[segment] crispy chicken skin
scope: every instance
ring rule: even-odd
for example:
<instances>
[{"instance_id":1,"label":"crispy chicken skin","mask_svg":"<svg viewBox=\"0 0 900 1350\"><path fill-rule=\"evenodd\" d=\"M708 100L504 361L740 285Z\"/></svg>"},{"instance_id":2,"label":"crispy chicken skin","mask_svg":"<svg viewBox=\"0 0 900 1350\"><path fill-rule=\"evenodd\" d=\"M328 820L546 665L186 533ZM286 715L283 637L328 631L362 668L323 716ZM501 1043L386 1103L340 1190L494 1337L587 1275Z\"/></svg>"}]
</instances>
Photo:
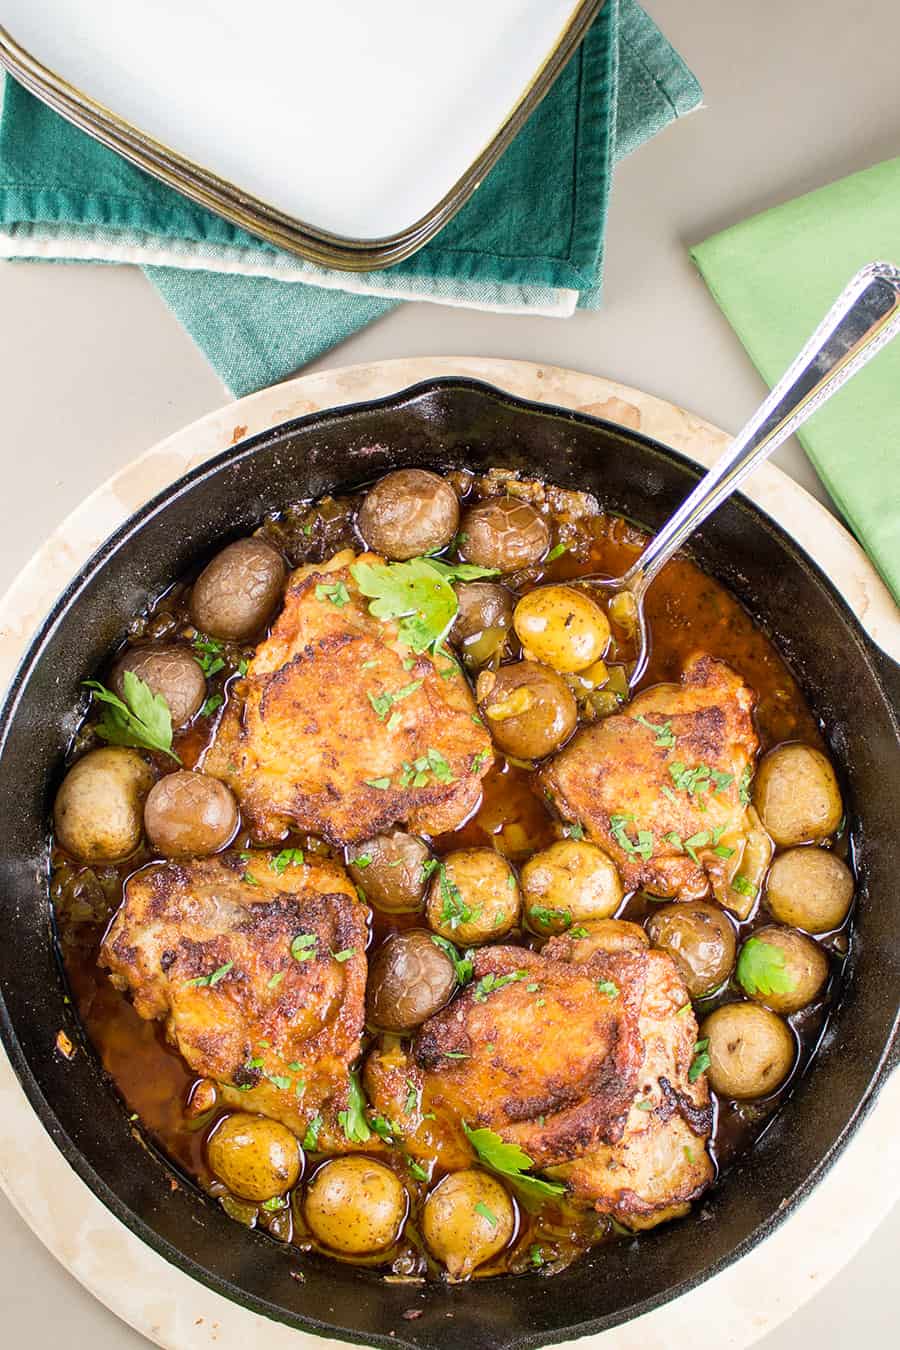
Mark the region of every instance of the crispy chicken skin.
<instances>
[{"instance_id":1,"label":"crispy chicken skin","mask_svg":"<svg viewBox=\"0 0 900 1350\"><path fill-rule=\"evenodd\" d=\"M728 665L703 654L688 663L680 685L660 684L638 695L625 711L580 731L538 775L539 784L565 819L580 822L587 835L615 859L626 889L643 888L656 895L694 900L722 884L729 869L715 847L731 848L737 864L739 847L751 827L741 795L742 776L751 769L759 743L752 723L754 693ZM696 862L685 849L686 840L697 856Z\"/></svg>"},{"instance_id":2,"label":"crispy chicken skin","mask_svg":"<svg viewBox=\"0 0 900 1350\"><path fill-rule=\"evenodd\" d=\"M359 842L404 821L412 831L434 834L458 827L478 803L481 779L492 763L490 738L474 719L476 710L467 682L448 656L415 655L397 638L397 624L372 617L348 570L357 557L348 549L325 564L300 568L290 578L283 610L267 639L260 644L243 680L238 681L203 766L205 771L225 781L239 798L244 819L259 840L266 843L282 838L289 826L319 834L335 845ZM430 756L418 787L405 767ZM383 697L403 691L405 695L393 704ZM379 563L377 555L362 554L364 561Z\"/></svg>"},{"instance_id":3,"label":"crispy chicken skin","mask_svg":"<svg viewBox=\"0 0 900 1350\"><path fill-rule=\"evenodd\" d=\"M490 1129L523 1148L538 1168L567 1185L569 1203L609 1214L634 1227L647 1227L680 1213L710 1182L714 1171L706 1150L712 1121L706 1080L687 1081L697 1030L688 997L670 957L637 944L631 950L605 951L588 942L563 936L551 940L540 954L504 946L477 952L473 981L452 1005L425 1023L408 1053L394 1044L374 1048L366 1062L364 1083L376 1110L402 1124L404 1147L421 1162L436 1159L443 1169L470 1166L473 1154L459 1123ZM521 970L527 975L478 998L479 983L487 974L501 977Z\"/></svg>"},{"instance_id":4,"label":"crispy chicken skin","mask_svg":"<svg viewBox=\"0 0 900 1350\"><path fill-rule=\"evenodd\" d=\"M274 871L271 854L255 853L149 865L129 878L123 902L102 944L100 959L116 985L131 992L137 1012L147 1019L165 1018L167 1037L197 1074L216 1080L225 1103L278 1118L302 1135L312 1115L324 1113L329 1146L346 1147L342 1133L334 1131L336 1112L346 1105L348 1070L361 1054L366 978L367 910L339 865L315 860ZM292 942L305 934L307 941L296 949L306 960L292 956ZM353 953L338 962L333 953Z\"/></svg>"},{"instance_id":5,"label":"crispy chicken skin","mask_svg":"<svg viewBox=\"0 0 900 1350\"><path fill-rule=\"evenodd\" d=\"M702 1074L693 1084L688 1080L697 1036L697 1024L684 987L670 958L659 950L645 950L646 971L639 1017L639 1031L644 1050L637 1088L620 1138L612 1145L597 1143L569 1163L548 1169L547 1175L568 1185L572 1202L610 1215L632 1228L648 1228L686 1212L691 1201L711 1184L715 1170L706 1148L713 1124L707 1080ZM558 959L580 960L580 943L562 935L546 944Z\"/></svg>"}]
</instances>

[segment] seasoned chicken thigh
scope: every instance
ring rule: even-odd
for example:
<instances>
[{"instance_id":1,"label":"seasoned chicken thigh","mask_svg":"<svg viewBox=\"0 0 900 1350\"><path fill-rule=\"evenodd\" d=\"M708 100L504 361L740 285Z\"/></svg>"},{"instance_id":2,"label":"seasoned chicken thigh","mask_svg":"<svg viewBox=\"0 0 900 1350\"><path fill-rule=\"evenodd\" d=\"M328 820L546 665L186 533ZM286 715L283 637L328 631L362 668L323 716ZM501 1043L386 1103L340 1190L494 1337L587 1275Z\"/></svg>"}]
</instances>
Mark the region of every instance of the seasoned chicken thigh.
<instances>
[{"instance_id":1,"label":"seasoned chicken thigh","mask_svg":"<svg viewBox=\"0 0 900 1350\"><path fill-rule=\"evenodd\" d=\"M626 710L580 731L539 774L540 785L564 818L575 822L616 861L626 889L643 888L657 895L693 899L708 893L711 881L718 891L734 877L754 821L747 815L748 787L758 743L752 720L754 693L727 664L704 655L694 659L685 670L680 685L661 684L638 695Z\"/></svg>"},{"instance_id":2,"label":"seasoned chicken thigh","mask_svg":"<svg viewBox=\"0 0 900 1350\"><path fill-rule=\"evenodd\" d=\"M197 1074L216 1080L226 1103L282 1120L301 1135L314 1115L325 1114L323 1139L345 1148L341 1134L333 1137L337 1111L346 1107L349 1069L361 1053L366 977L367 912L340 866L322 860L276 866L273 854L233 854L181 863L152 864L133 875L100 951L100 963L109 969L114 984L131 992L137 1012L147 1019L165 1018L167 1037Z\"/></svg>"},{"instance_id":3,"label":"seasoned chicken thigh","mask_svg":"<svg viewBox=\"0 0 900 1350\"><path fill-rule=\"evenodd\" d=\"M443 1169L470 1166L473 1154L462 1127L491 1129L506 1142L518 1144L537 1167L567 1186L569 1202L618 1217L634 1226L648 1226L676 1214L712 1180L713 1169L705 1148L712 1127L706 1080L688 1081L697 1031L688 997L670 957L642 946L608 952L589 941L565 936L552 939L540 954L513 947L486 948L476 953L473 980L455 1002L424 1024L408 1053L394 1043L372 1050L365 1068L365 1084L376 1110L402 1128L404 1148L420 1162L437 1161Z\"/></svg>"},{"instance_id":4,"label":"seasoned chicken thigh","mask_svg":"<svg viewBox=\"0 0 900 1350\"><path fill-rule=\"evenodd\" d=\"M414 654L398 637L397 623L373 618L349 571L354 561L382 562L375 554L354 555L348 549L324 565L299 568L289 582L284 608L268 639L260 644L243 680L238 681L203 766L205 771L225 781L238 796L245 821L262 842L278 840L290 826L318 834L337 845L362 841L405 821L414 832L434 834L458 827L477 803L481 778L493 762L489 737L479 722L467 682L449 655Z\"/></svg>"}]
</instances>

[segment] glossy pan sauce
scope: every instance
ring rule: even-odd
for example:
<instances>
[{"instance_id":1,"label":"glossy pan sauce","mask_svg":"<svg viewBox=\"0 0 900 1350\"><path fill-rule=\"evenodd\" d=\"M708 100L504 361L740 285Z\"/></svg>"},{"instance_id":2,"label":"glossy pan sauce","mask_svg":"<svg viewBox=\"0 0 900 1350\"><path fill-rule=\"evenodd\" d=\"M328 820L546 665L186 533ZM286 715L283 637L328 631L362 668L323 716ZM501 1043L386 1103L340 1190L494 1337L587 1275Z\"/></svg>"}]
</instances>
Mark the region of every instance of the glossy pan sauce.
<instances>
[{"instance_id":1,"label":"glossy pan sauce","mask_svg":"<svg viewBox=\"0 0 900 1350\"><path fill-rule=\"evenodd\" d=\"M51 883L60 949L72 995L87 1035L128 1111L135 1132L167 1161L160 1185L195 1184L219 1200L235 1219L303 1250L315 1248L297 1202L271 1211L232 1197L210 1172L204 1143L217 1112L196 1114L189 1105L197 1080L180 1055L166 1044L161 1024L143 1020L96 963L100 940L121 899L125 879L154 856L145 845L125 865L86 868L55 848ZM822 747L821 732L792 675L769 640L724 588L688 560L676 559L665 568L647 596L646 609L651 641L650 663L641 687L678 680L687 658L700 649L731 664L757 694L755 718L762 751L788 739ZM529 785L529 773L498 756L497 764L484 781L481 806L462 829L432 841L438 856L454 848L493 844L516 864L560 837L558 826ZM753 1144L810 1063L838 995L850 938L850 920L841 929L817 939L829 957L831 976L819 1000L788 1019L800 1047L793 1074L776 1094L764 1100L739 1103L715 1098L715 1124L711 1152L720 1171ZM551 1200L536 1208L516 1204L517 1231L507 1250L478 1269L478 1276L537 1269L552 1274L595 1243L632 1235L606 1216L579 1213ZM591 571L620 576L638 553L646 536L622 519L603 515L554 522L556 537L566 543L564 552L509 582L520 595L540 580L565 581ZM352 525L359 497L297 505L265 522L261 532L295 564L325 559L347 544L360 548ZM415 1215L424 1190L403 1168L403 1181L411 1193L411 1216L399 1241L385 1253L355 1259L394 1278L430 1278L440 1274L417 1230ZM186 602L190 577L172 587L147 613L136 616L129 639L192 637ZM212 736L215 718L201 715L173 743L186 769L196 764ZM422 925L421 914L390 915L372 910L370 951L398 928ZM617 915L642 924L655 906L642 893L627 894ZM696 1007L698 1018L740 993L733 983ZM209 693L227 699L232 663L209 680ZM738 941L771 918L760 912L738 926ZM74 752L94 743L87 723L76 738ZM846 858L851 844L843 833L834 841L835 852ZM321 1160L314 1152L306 1157L306 1180ZM296 836L284 842L310 848L309 836ZM248 835L238 835L233 848L249 843ZM534 942L526 933L508 941Z\"/></svg>"}]
</instances>

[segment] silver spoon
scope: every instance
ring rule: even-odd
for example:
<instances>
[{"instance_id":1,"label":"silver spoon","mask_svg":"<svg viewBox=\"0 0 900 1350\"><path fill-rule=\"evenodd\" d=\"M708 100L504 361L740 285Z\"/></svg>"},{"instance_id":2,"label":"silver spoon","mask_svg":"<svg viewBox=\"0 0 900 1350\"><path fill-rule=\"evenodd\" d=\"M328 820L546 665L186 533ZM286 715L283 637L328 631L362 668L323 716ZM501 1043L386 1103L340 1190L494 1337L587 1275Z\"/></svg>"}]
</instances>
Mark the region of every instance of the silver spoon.
<instances>
[{"instance_id":1,"label":"silver spoon","mask_svg":"<svg viewBox=\"0 0 900 1350\"><path fill-rule=\"evenodd\" d=\"M643 606L647 590L664 565L717 507L734 492L740 483L900 331L900 269L890 263L876 262L864 267L850 282L800 353L754 415L622 577L611 579L592 574L578 579L578 583L611 597L626 594L631 600L624 608L630 626L634 627L637 644L635 664L628 678L631 689L645 673L648 660L648 638Z\"/></svg>"}]
</instances>

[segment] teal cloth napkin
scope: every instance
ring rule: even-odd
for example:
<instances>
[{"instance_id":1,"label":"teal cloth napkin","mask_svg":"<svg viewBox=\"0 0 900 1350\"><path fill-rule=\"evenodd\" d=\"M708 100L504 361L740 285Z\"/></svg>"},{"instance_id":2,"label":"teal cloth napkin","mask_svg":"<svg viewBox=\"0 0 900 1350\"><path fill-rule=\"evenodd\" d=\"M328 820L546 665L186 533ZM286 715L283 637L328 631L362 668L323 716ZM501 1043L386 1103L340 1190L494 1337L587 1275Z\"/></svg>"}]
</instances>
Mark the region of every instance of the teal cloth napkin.
<instances>
[{"instance_id":1,"label":"teal cloth napkin","mask_svg":"<svg viewBox=\"0 0 900 1350\"><path fill-rule=\"evenodd\" d=\"M697 105L702 94L694 77L635 0L609 0L574 58L478 191L430 245L389 271L353 277L322 271L282 253L172 191L64 121L12 81L6 83L0 132L0 254L20 258L137 261L234 393L239 395L284 377L404 299L415 298L516 312L557 313L599 303L603 236L612 162Z\"/></svg>"},{"instance_id":2,"label":"teal cloth napkin","mask_svg":"<svg viewBox=\"0 0 900 1350\"><path fill-rule=\"evenodd\" d=\"M868 262L885 261L900 265L900 161L899 157L874 166L739 223L693 248L692 255L714 296L767 384L775 384L852 276ZM900 341L898 337L806 424L797 435L830 494L900 602Z\"/></svg>"}]
</instances>

